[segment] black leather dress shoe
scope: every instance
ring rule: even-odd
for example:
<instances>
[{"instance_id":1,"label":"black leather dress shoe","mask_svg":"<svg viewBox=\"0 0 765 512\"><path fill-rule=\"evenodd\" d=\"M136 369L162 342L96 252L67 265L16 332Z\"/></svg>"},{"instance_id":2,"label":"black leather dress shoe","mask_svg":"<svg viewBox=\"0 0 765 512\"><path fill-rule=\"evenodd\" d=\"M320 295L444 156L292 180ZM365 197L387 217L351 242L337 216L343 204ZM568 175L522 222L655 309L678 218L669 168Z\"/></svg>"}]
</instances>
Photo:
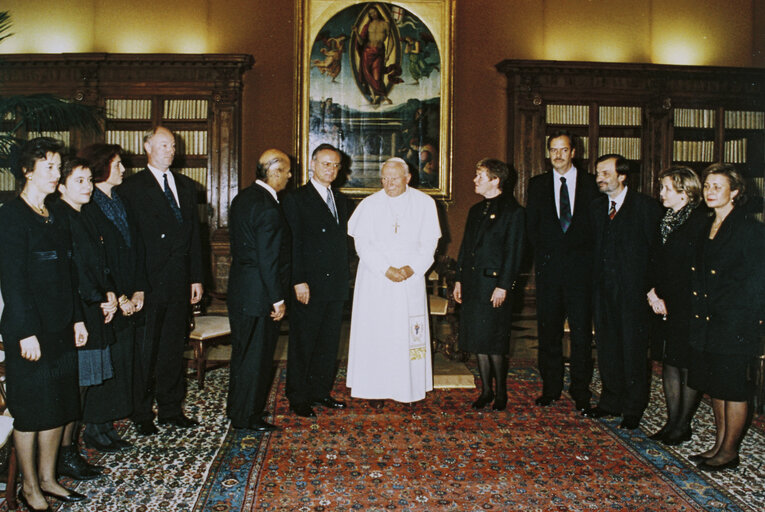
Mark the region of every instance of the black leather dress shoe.
<instances>
[{"instance_id":1,"label":"black leather dress shoe","mask_svg":"<svg viewBox=\"0 0 765 512\"><path fill-rule=\"evenodd\" d=\"M69 493L65 495L62 495L51 492L46 491L42 491L43 495L50 497L65 503L73 503L82 501L88 498L82 494L70 489L66 489Z\"/></svg>"},{"instance_id":2,"label":"black leather dress shoe","mask_svg":"<svg viewBox=\"0 0 765 512\"><path fill-rule=\"evenodd\" d=\"M652 440L659 441L663 441L665 436L667 435L668 431L667 425L666 425L653 434L649 435L648 438Z\"/></svg>"},{"instance_id":3,"label":"black leather dress shoe","mask_svg":"<svg viewBox=\"0 0 765 512\"><path fill-rule=\"evenodd\" d=\"M91 437L84 433L82 437L83 442L86 447L94 449L101 452L108 453L112 453L120 451L120 447L116 445L110 438L109 443L104 443L96 439Z\"/></svg>"},{"instance_id":4,"label":"black leather dress shoe","mask_svg":"<svg viewBox=\"0 0 765 512\"><path fill-rule=\"evenodd\" d=\"M320 406L328 408L338 409L342 409L346 407L346 403L341 401L336 400L330 396L329 396L320 400L314 401L313 404L315 406Z\"/></svg>"},{"instance_id":5,"label":"black leather dress shoe","mask_svg":"<svg viewBox=\"0 0 765 512\"><path fill-rule=\"evenodd\" d=\"M133 423L138 434L146 436L157 434L159 432L153 421L138 421Z\"/></svg>"},{"instance_id":6,"label":"black leather dress shoe","mask_svg":"<svg viewBox=\"0 0 765 512\"><path fill-rule=\"evenodd\" d=\"M558 400L559 397L555 397L546 395L541 395L535 399L535 404L543 407L548 406L554 402Z\"/></svg>"},{"instance_id":7,"label":"black leather dress shoe","mask_svg":"<svg viewBox=\"0 0 765 512\"><path fill-rule=\"evenodd\" d=\"M278 427L263 420L259 420L246 425L240 425L232 423L232 428L239 430L252 431L258 433L278 431Z\"/></svg>"},{"instance_id":8,"label":"black leather dress shoe","mask_svg":"<svg viewBox=\"0 0 765 512\"><path fill-rule=\"evenodd\" d=\"M590 404L589 399L585 400L575 400L575 409L580 412L583 412L590 408Z\"/></svg>"},{"instance_id":9,"label":"black leather dress shoe","mask_svg":"<svg viewBox=\"0 0 765 512\"><path fill-rule=\"evenodd\" d=\"M310 405L306 404L290 404L290 410L300 417L310 418L314 418L317 416L313 410Z\"/></svg>"},{"instance_id":10,"label":"black leather dress shoe","mask_svg":"<svg viewBox=\"0 0 765 512\"><path fill-rule=\"evenodd\" d=\"M199 426L199 422L191 418L187 417L181 413L181 414L174 416L159 419L158 421L160 425L172 425L179 428L188 428L195 427Z\"/></svg>"},{"instance_id":11,"label":"black leather dress shoe","mask_svg":"<svg viewBox=\"0 0 765 512\"><path fill-rule=\"evenodd\" d=\"M596 406L582 411L581 415L588 418L592 418L596 419L606 417L615 417L621 415L618 413L606 410Z\"/></svg>"},{"instance_id":12,"label":"black leather dress shoe","mask_svg":"<svg viewBox=\"0 0 765 512\"><path fill-rule=\"evenodd\" d=\"M625 415L622 421L619 426L620 429L634 430L638 428L640 423L641 418L639 416L631 415Z\"/></svg>"},{"instance_id":13,"label":"black leather dress shoe","mask_svg":"<svg viewBox=\"0 0 765 512\"><path fill-rule=\"evenodd\" d=\"M738 455L735 458L723 464L717 465L708 464L708 460L705 460L699 463L697 467L701 470L709 472L714 472L737 468L740 464L740 459Z\"/></svg>"},{"instance_id":14,"label":"black leather dress shoe","mask_svg":"<svg viewBox=\"0 0 765 512\"><path fill-rule=\"evenodd\" d=\"M59 453L56 469L59 476L64 476L81 481L90 480L101 477L102 467L89 464L80 454L78 448L73 444L68 446L62 446Z\"/></svg>"}]
</instances>

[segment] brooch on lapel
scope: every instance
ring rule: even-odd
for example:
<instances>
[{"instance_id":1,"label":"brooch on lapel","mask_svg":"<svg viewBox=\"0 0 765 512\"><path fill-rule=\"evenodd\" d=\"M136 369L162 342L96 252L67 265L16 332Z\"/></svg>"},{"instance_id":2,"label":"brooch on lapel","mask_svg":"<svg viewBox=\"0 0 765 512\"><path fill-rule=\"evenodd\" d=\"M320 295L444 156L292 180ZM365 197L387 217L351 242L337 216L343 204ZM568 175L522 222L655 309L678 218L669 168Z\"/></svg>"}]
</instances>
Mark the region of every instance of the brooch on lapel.
<instances>
[{"instance_id":1,"label":"brooch on lapel","mask_svg":"<svg viewBox=\"0 0 765 512\"><path fill-rule=\"evenodd\" d=\"M495 220L496 216L495 214L491 214L489 218L493 220L494 218Z\"/></svg>"}]
</instances>

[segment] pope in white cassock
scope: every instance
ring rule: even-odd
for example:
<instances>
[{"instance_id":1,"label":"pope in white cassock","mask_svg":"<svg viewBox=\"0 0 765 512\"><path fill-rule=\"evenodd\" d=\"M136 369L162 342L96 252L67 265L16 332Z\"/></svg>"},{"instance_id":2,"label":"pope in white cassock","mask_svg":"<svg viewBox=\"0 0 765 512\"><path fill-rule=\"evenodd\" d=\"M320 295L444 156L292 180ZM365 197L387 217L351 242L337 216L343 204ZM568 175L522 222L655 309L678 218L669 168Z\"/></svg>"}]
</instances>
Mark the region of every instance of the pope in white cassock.
<instances>
[{"instance_id":1,"label":"pope in white cassock","mask_svg":"<svg viewBox=\"0 0 765 512\"><path fill-rule=\"evenodd\" d=\"M406 162L399 158L391 158L382 165L381 172L383 189L365 198L356 209L349 221L348 232L353 237L360 260L357 272L354 292L346 385L350 388L352 397L376 400L391 399L401 402L413 402L423 399L427 391L432 390L432 369L425 273L434 261L434 253L441 233L434 199L424 193L407 186L411 178Z\"/></svg>"}]
</instances>

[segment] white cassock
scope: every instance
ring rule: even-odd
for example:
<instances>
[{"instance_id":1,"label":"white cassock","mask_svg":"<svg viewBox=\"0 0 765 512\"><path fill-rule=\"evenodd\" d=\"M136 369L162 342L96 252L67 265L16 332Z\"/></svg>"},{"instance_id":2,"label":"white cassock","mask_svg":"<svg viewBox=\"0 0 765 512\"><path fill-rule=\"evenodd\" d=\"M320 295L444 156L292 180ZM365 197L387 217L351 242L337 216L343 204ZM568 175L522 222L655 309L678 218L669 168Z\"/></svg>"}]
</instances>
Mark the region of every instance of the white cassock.
<instances>
[{"instance_id":1,"label":"white cassock","mask_svg":"<svg viewBox=\"0 0 765 512\"><path fill-rule=\"evenodd\" d=\"M349 221L348 232L353 237L360 260L355 280L346 384L351 390L351 396L368 399L391 399L402 402L411 402L423 399L433 385L427 298L425 284L425 273L434 261L434 253L441 234L435 203L431 197L415 189L407 187L406 191L397 197L389 197L383 189L367 197L357 207ZM390 266L399 268L407 265L413 269L414 275L402 282L393 282L384 275Z\"/></svg>"}]
</instances>

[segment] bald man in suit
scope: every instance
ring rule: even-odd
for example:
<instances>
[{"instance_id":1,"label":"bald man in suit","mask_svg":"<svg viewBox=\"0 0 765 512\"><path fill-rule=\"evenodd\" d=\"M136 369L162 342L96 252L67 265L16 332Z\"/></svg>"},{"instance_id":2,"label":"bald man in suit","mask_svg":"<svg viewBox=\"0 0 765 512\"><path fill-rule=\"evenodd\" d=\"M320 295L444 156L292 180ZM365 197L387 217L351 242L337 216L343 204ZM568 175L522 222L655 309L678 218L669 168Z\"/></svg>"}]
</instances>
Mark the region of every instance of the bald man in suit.
<instances>
[{"instance_id":1,"label":"bald man in suit","mask_svg":"<svg viewBox=\"0 0 765 512\"><path fill-rule=\"evenodd\" d=\"M228 305L231 328L232 351L227 412L234 428L258 432L273 432L278 427L264 420L264 411L272 378L273 357L279 333L279 323L285 315L289 288L290 248L290 233L277 193L284 189L291 176L289 157L282 151L271 149L263 153L258 163L255 182L236 196L231 205L229 227L232 260L230 270L228 290Z\"/></svg>"}]
</instances>

